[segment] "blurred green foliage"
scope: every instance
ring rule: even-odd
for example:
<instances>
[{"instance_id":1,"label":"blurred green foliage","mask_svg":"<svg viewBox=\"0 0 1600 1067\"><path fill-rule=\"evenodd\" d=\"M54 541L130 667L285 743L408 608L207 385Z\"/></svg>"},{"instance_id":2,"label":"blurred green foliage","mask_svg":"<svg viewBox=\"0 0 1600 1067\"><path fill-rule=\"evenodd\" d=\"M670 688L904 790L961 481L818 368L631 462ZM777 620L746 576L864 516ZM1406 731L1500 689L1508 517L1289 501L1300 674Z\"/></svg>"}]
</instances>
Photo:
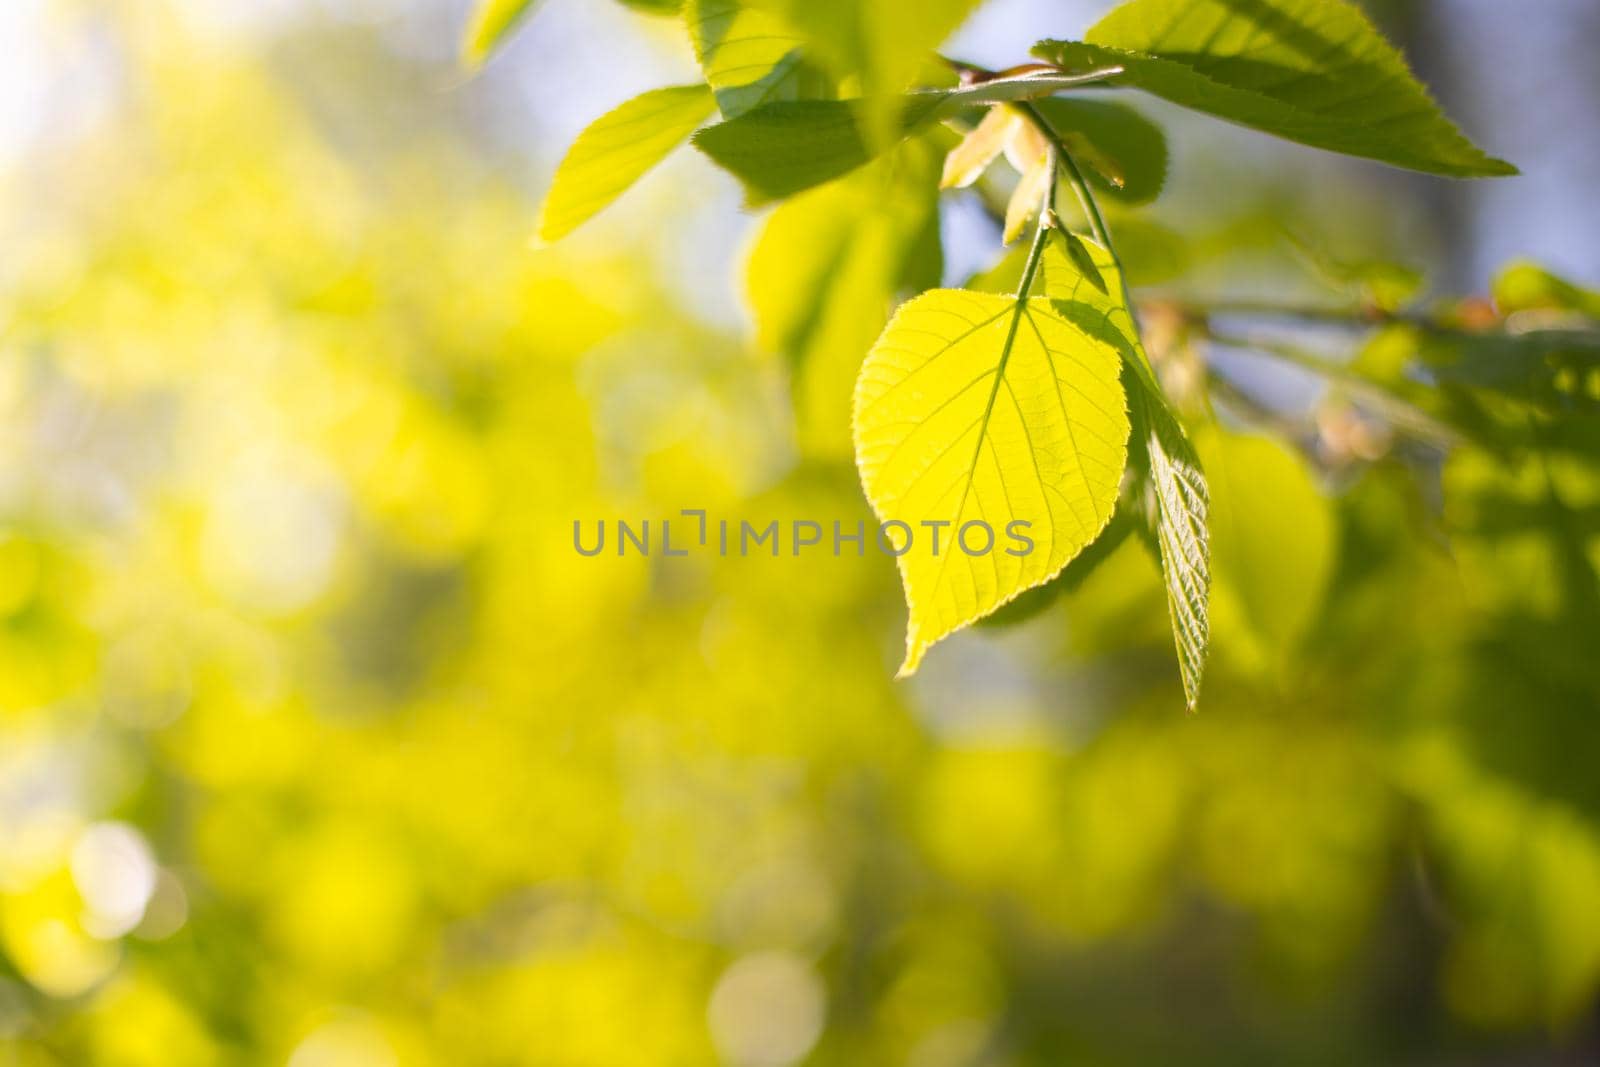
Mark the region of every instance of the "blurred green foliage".
<instances>
[{"instance_id":1,"label":"blurred green foliage","mask_svg":"<svg viewBox=\"0 0 1600 1067\"><path fill-rule=\"evenodd\" d=\"M1026 624L961 637L912 684L890 682L904 616L891 563L882 557L577 557L573 519L673 516L686 505L737 518L869 519L853 470L791 418L784 365L707 322L615 239L530 252L531 200L492 158L405 88L417 73L393 57L326 40L349 93L410 93L400 120L331 129L296 76L147 16L125 40L136 93L125 114L0 192L17 262L0 302L0 1061L22 1065L833 1064L991 1065L1529 1062L1555 1047L1586 1054L1600 972L1600 440L1587 420L1552 421L1466 383L1430 416L1462 436L1451 450L1371 446L1354 395L1332 387L1315 424L1268 436L1237 418L1207 419L1197 441L1212 482L1217 592L1205 714L1183 717L1159 568L1131 537ZM805 229L848 271L893 289L926 235L927 201L869 213L872 170L776 209L754 254L772 278L825 267L773 257L775 233ZM837 287L803 310L756 291L764 347L840 351L826 336L873 336L854 289ZM1381 330L1353 366L1395 391L1423 344L1399 322ZM1505 281L1517 314L1581 311L1593 294L1525 272ZM1163 344L1174 381L1208 354L1203 337ZM847 250L810 213L824 201L861 225ZM1167 260L1206 263L1203 239ZM41 187L62 210L32 214Z\"/></svg>"}]
</instances>

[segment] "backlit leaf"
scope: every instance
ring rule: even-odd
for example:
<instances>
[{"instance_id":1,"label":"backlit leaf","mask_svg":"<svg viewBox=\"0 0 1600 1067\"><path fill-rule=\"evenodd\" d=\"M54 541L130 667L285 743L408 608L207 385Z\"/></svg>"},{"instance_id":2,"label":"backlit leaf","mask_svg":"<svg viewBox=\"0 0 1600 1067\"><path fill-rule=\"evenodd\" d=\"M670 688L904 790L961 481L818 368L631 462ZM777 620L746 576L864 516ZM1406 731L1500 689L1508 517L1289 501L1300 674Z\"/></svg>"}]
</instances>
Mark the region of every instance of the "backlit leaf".
<instances>
[{"instance_id":1,"label":"backlit leaf","mask_svg":"<svg viewBox=\"0 0 1600 1067\"><path fill-rule=\"evenodd\" d=\"M1002 106L989 108L980 122L947 156L940 182L941 188L965 188L971 185L1000 154L1024 120L1020 114Z\"/></svg>"},{"instance_id":2,"label":"backlit leaf","mask_svg":"<svg viewBox=\"0 0 1600 1067\"><path fill-rule=\"evenodd\" d=\"M1112 515L1126 462L1129 424L1116 349L1066 320L1045 297L1020 298L956 290L931 290L900 307L861 368L855 395L855 454L867 497L881 520L909 523L913 541L898 561L910 614L902 676L914 672L929 645L1051 578L1098 536ZM991 551L970 556L954 539L970 523L969 546L981 545L985 528L995 536ZM1022 551L1006 535L1013 522L1025 522L1033 551ZM927 523L947 523L936 554Z\"/></svg>"},{"instance_id":3,"label":"backlit leaf","mask_svg":"<svg viewBox=\"0 0 1600 1067\"><path fill-rule=\"evenodd\" d=\"M1040 42L1035 54L1071 68L1120 62L1126 69L1113 83L1134 86L1184 106L1305 144L1436 174L1465 177L1515 174L1515 167L1482 153L1453 126L1409 71L1403 59L1355 6L1343 0L1129 0L1088 31L1085 44L1055 41Z\"/></svg>"},{"instance_id":4,"label":"backlit leaf","mask_svg":"<svg viewBox=\"0 0 1600 1067\"><path fill-rule=\"evenodd\" d=\"M1002 237L1004 243L1011 243L1020 236L1039 209L1047 186L1055 174L1048 157L1041 157L1023 172L1008 202Z\"/></svg>"},{"instance_id":5,"label":"backlit leaf","mask_svg":"<svg viewBox=\"0 0 1600 1067\"><path fill-rule=\"evenodd\" d=\"M1175 644L1187 705L1192 712L1197 706L1209 643L1210 558L1209 535L1209 488L1198 456L1184 431L1161 395L1152 392L1142 381L1130 391L1130 405L1136 430L1134 435L1136 460L1146 471L1155 506L1154 519Z\"/></svg>"},{"instance_id":6,"label":"backlit leaf","mask_svg":"<svg viewBox=\"0 0 1600 1067\"><path fill-rule=\"evenodd\" d=\"M1062 232L1051 240L1042 264L1045 291L1062 314L1087 331L1114 339L1129 370L1129 404L1133 426L1129 458L1148 479L1153 505L1150 516L1161 561L1177 655L1188 708L1196 708L1209 642L1210 561L1209 532L1209 490L1200 460L1152 372L1133 317L1116 260L1097 242Z\"/></svg>"},{"instance_id":7,"label":"backlit leaf","mask_svg":"<svg viewBox=\"0 0 1600 1067\"><path fill-rule=\"evenodd\" d=\"M710 117L716 106L711 91L702 84L654 89L628 101L595 121L580 134L557 169L540 217L539 236L547 241L560 238L600 211L686 139L693 130Z\"/></svg>"}]
</instances>

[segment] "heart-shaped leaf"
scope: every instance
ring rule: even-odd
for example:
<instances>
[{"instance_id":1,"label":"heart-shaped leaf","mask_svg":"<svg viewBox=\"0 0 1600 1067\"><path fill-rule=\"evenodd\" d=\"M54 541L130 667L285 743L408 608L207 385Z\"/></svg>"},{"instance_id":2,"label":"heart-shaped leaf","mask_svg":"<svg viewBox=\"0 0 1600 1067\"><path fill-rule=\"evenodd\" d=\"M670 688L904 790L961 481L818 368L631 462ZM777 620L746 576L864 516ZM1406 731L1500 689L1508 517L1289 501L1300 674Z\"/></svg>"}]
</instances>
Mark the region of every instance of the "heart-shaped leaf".
<instances>
[{"instance_id":1,"label":"heart-shaped leaf","mask_svg":"<svg viewBox=\"0 0 1600 1067\"><path fill-rule=\"evenodd\" d=\"M1129 422L1117 348L1075 326L1045 297L1012 297L958 290L932 290L902 305L871 350L861 370L855 393L854 430L857 463L868 499L882 522L904 522L911 539L897 559L910 612L902 676L913 673L930 645L1054 576L1102 531L1112 515L1127 457Z\"/></svg>"}]
</instances>

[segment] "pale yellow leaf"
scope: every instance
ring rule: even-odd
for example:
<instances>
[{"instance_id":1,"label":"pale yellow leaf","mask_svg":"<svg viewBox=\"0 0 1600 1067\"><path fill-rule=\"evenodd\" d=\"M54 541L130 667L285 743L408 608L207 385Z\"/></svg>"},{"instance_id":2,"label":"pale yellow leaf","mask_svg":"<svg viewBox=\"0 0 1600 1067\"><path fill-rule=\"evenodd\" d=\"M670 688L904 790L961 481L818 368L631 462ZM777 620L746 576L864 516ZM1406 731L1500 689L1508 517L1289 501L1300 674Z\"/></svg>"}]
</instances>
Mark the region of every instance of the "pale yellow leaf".
<instances>
[{"instance_id":1,"label":"pale yellow leaf","mask_svg":"<svg viewBox=\"0 0 1600 1067\"><path fill-rule=\"evenodd\" d=\"M1004 149L1023 120L1016 112L1003 106L994 106L989 109L982 120L946 157L940 188L965 188L971 185Z\"/></svg>"},{"instance_id":2,"label":"pale yellow leaf","mask_svg":"<svg viewBox=\"0 0 1600 1067\"><path fill-rule=\"evenodd\" d=\"M1049 144L1031 121L1021 121L1013 128L1013 135L1007 142L1004 149L1008 161L1021 174L1026 174L1046 159L1049 151ZM1006 110L1020 116L1020 112L1006 105Z\"/></svg>"},{"instance_id":3,"label":"pale yellow leaf","mask_svg":"<svg viewBox=\"0 0 1600 1067\"><path fill-rule=\"evenodd\" d=\"M1029 169L1025 171L1016 186L1008 203L1004 225L1003 242L1008 244L1017 239L1040 208L1047 184L1053 177L1053 169L1049 164L1048 158L1041 158Z\"/></svg>"}]
</instances>

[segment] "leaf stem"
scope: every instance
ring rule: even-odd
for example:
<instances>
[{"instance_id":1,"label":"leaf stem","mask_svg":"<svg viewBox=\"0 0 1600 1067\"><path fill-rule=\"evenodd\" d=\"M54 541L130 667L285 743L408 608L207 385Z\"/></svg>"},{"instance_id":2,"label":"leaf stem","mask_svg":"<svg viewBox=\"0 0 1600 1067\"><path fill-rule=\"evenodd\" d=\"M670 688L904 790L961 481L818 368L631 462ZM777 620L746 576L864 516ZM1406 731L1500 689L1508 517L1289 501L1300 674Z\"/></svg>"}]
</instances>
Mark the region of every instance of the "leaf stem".
<instances>
[{"instance_id":1,"label":"leaf stem","mask_svg":"<svg viewBox=\"0 0 1600 1067\"><path fill-rule=\"evenodd\" d=\"M1122 299L1136 332L1140 332L1137 311L1128 285L1127 274L1093 194L1083 174L1060 137L1037 107L1030 102L1022 102L1021 107L1037 130L1050 146L1055 159L1073 189L1090 227L1092 235L1103 248L1115 266ZM1147 354L1134 361L1135 367L1150 386L1162 396ZM1056 183L1053 177L1049 184L1052 197Z\"/></svg>"},{"instance_id":2,"label":"leaf stem","mask_svg":"<svg viewBox=\"0 0 1600 1067\"><path fill-rule=\"evenodd\" d=\"M1116 252L1110 233L1091 190L1074 159L1063 147L1060 151L1062 167L1084 212L1094 237L1106 250L1118 267L1119 274L1123 273L1121 261ZM1126 300L1126 286L1124 282L1124 295Z\"/></svg>"},{"instance_id":3,"label":"leaf stem","mask_svg":"<svg viewBox=\"0 0 1600 1067\"><path fill-rule=\"evenodd\" d=\"M1049 147L1046 165L1053 177L1047 181L1042 196L1038 221L1031 246L1018 284L1017 295L1019 306L1027 296L1040 264L1050 229L1055 225L1056 184L1054 176L1060 151L1053 142Z\"/></svg>"}]
</instances>

